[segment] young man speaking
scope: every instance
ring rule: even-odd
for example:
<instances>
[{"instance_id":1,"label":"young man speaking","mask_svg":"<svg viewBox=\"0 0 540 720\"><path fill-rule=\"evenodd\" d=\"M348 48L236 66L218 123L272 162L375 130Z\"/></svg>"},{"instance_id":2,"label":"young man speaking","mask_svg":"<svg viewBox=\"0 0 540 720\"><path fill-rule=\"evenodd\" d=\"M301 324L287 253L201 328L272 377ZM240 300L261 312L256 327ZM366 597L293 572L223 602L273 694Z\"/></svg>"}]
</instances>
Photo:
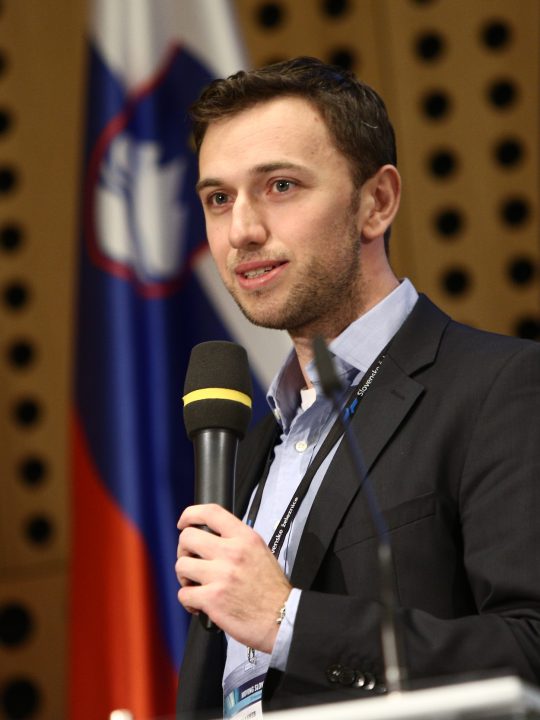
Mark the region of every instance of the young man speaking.
<instances>
[{"instance_id":1,"label":"young man speaking","mask_svg":"<svg viewBox=\"0 0 540 720\"><path fill-rule=\"evenodd\" d=\"M457 324L391 270L387 252L390 226L398 210L401 189L393 132L383 103L373 90L349 74L311 58L299 58L211 83L193 109L201 175L197 187L205 213L208 243L224 283L246 316L257 325L288 330L294 347L269 389L270 415L241 444L237 473L236 516L215 505L192 506L181 515L177 566L180 602L193 613L204 612L225 632L211 635L194 621L180 678L179 717L202 711L234 717L258 717L264 710L366 696L385 691L376 543L367 503L343 442L323 443L337 420L319 385L311 343L318 334L326 340L342 383L352 389L373 378L355 406L350 426L359 441L372 484L391 534L400 624L409 678L416 680L504 669L535 683L540 680L540 349L535 343L488 334ZM293 517L276 548L273 531L287 514L298 491ZM297 492L311 464L316 470Z\"/></svg>"}]
</instances>

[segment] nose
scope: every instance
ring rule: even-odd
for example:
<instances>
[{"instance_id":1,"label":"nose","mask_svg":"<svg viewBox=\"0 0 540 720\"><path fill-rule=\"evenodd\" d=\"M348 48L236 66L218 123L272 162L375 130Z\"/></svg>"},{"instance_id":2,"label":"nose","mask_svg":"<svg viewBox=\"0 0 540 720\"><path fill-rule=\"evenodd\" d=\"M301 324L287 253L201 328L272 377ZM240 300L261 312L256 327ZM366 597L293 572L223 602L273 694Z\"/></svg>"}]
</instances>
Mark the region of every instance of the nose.
<instances>
[{"instance_id":1,"label":"nose","mask_svg":"<svg viewBox=\"0 0 540 720\"><path fill-rule=\"evenodd\" d=\"M249 198L238 196L235 201L231 214L231 222L229 230L229 241L232 247L239 248L251 245L260 245L265 243L267 238L267 229L261 214L254 201Z\"/></svg>"}]
</instances>

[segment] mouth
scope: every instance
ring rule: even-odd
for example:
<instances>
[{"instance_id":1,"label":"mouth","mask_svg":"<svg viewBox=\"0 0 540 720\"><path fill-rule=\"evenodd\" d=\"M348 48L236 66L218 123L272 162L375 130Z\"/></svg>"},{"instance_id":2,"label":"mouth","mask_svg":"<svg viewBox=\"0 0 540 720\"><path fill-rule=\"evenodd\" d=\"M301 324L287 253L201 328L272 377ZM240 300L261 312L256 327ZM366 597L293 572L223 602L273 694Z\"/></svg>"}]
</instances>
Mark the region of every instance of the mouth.
<instances>
[{"instance_id":1,"label":"mouth","mask_svg":"<svg viewBox=\"0 0 540 720\"><path fill-rule=\"evenodd\" d=\"M274 268L274 266L271 265L264 267L242 273L244 278L251 279L262 276L266 273L271 272Z\"/></svg>"},{"instance_id":2,"label":"mouth","mask_svg":"<svg viewBox=\"0 0 540 720\"><path fill-rule=\"evenodd\" d=\"M257 289L268 286L279 277L287 265L289 261L273 261L264 260L262 261L253 261L239 264L234 271L240 286L246 290Z\"/></svg>"}]
</instances>

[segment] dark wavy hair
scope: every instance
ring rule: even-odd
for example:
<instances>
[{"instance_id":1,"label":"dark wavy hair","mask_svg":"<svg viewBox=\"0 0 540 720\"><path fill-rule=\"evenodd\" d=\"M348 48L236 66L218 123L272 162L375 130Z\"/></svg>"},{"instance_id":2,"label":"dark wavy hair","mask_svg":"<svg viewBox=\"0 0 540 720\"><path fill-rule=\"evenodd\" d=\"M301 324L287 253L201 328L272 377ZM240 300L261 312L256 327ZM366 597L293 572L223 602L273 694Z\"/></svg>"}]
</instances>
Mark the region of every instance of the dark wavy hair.
<instances>
[{"instance_id":1,"label":"dark wavy hair","mask_svg":"<svg viewBox=\"0 0 540 720\"><path fill-rule=\"evenodd\" d=\"M198 153L209 123L234 115L259 103L283 96L293 96L303 98L311 103L321 115L337 148L349 162L354 183L358 188L384 164L396 165L397 159L394 130L390 122L384 102L372 88L355 77L352 73L310 57L298 57L294 59L269 65L256 70L238 72L225 79L217 79L210 83L190 109L195 145Z\"/></svg>"}]
</instances>

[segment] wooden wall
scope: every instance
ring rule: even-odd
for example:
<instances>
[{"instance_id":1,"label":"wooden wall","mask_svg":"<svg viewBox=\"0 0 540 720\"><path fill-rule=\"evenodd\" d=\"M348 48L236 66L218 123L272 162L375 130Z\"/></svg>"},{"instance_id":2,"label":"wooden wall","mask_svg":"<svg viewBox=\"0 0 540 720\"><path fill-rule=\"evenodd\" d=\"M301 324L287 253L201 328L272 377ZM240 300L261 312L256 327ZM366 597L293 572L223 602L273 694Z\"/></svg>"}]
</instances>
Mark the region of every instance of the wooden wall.
<instances>
[{"instance_id":1,"label":"wooden wall","mask_svg":"<svg viewBox=\"0 0 540 720\"><path fill-rule=\"evenodd\" d=\"M405 181L404 201L392 240L392 257L399 274L405 274L456 318L504 333L540 338L538 214L539 49L540 5L536 0L315 0L270 2L235 0L253 66L299 54L315 55L353 69L382 93L393 116L399 143L399 165ZM84 61L83 32L85 9L83 0L5 0L0 3L0 718L64 718L66 586L69 569L69 494L67 417L71 377L72 310L74 294Z\"/></svg>"}]
</instances>

